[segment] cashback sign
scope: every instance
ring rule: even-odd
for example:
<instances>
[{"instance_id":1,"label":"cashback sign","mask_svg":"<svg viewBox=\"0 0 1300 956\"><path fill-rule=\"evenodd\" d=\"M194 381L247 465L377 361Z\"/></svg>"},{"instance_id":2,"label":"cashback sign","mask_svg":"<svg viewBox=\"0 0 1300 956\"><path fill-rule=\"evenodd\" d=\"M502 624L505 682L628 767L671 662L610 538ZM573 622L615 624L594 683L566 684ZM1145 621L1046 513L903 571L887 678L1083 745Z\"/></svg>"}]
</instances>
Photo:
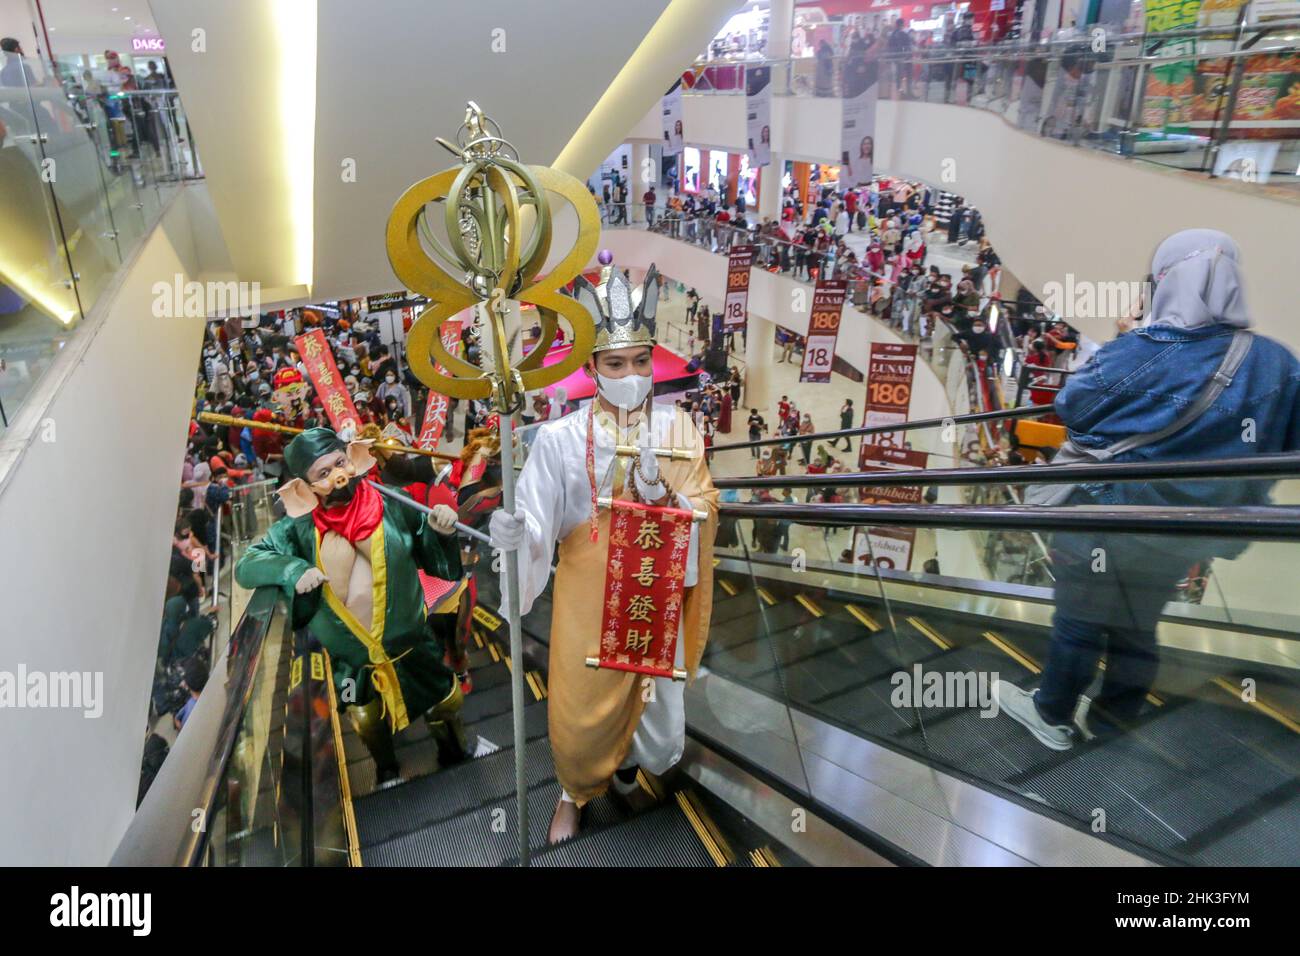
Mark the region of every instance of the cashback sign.
<instances>
[{"instance_id":1,"label":"cashback sign","mask_svg":"<svg viewBox=\"0 0 1300 956\"><path fill-rule=\"evenodd\" d=\"M745 327L747 322L747 300L754 249L752 245L732 246L728 263L727 290L724 306L723 327L726 332L733 332Z\"/></svg>"},{"instance_id":2,"label":"cashback sign","mask_svg":"<svg viewBox=\"0 0 1300 956\"><path fill-rule=\"evenodd\" d=\"M815 287L806 343L800 375L800 382L813 383L826 383L830 382L837 338L847 286L847 279L819 279Z\"/></svg>"},{"instance_id":3,"label":"cashback sign","mask_svg":"<svg viewBox=\"0 0 1300 956\"><path fill-rule=\"evenodd\" d=\"M868 369L866 407L863 427L885 426L907 421L917 352L917 345L882 343L872 343ZM905 432L882 432L863 436L859 467L865 469L869 446L902 447L905 440Z\"/></svg>"}]
</instances>

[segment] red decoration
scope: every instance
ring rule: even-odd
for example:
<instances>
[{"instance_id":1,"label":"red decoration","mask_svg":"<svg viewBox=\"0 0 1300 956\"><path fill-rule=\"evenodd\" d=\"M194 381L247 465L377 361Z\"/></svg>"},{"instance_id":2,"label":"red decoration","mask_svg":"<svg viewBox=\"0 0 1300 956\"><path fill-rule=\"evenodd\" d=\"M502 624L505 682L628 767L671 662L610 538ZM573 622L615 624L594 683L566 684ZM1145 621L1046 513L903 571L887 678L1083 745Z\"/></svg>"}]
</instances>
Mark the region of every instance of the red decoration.
<instances>
[{"instance_id":1,"label":"red decoration","mask_svg":"<svg viewBox=\"0 0 1300 956\"><path fill-rule=\"evenodd\" d=\"M329 345L322 330L317 329L295 338L295 345L335 432L348 428L360 429L360 418L350 396L345 387Z\"/></svg>"},{"instance_id":2,"label":"red decoration","mask_svg":"<svg viewBox=\"0 0 1300 956\"><path fill-rule=\"evenodd\" d=\"M329 531L337 533L354 543L368 539L383 519L383 499L367 480L357 481L354 497L345 505L328 508L321 504L311 511L313 522L322 535Z\"/></svg>"},{"instance_id":3,"label":"red decoration","mask_svg":"<svg viewBox=\"0 0 1300 956\"><path fill-rule=\"evenodd\" d=\"M610 539L598 667L668 678L673 678L679 625L685 599L685 575L693 517L689 510L616 501L611 506Z\"/></svg>"}]
</instances>

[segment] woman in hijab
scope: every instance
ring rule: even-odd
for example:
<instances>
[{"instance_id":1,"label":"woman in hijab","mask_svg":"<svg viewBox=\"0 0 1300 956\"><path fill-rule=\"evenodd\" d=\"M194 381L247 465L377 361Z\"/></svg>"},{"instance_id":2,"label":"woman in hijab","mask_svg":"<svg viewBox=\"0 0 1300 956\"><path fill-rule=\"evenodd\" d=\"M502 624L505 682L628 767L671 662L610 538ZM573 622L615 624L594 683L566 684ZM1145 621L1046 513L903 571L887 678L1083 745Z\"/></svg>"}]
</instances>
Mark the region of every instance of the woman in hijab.
<instances>
[{"instance_id":1,"label":"woman in hijab","mask_svg":"<svg viewBox=\"0 0 1300 956\"><path fill-rule=\"evenodd\" d=\"M1235 241L1220 231L1193 228L1172 235L1157 248L1151 265L1149 302L1141 325L1106 344L1070 378L1054 404L1070 436L1055 460L1135 462L1237 457L1300 450L1300 364L1282 344L1251 332ZM1138 719L1159 665L1154 629L1165 605L1191 567L1209 557L1237 557L1247 546L1238 540L1079 532L1055 534L1052 546L1055 612L1047 665L1037 692L1031 693L1003 681L993 685L1000 709L1028 729L1039 742L1054 750L1070 749L1076 736L1089 739L1126 730ZM1236 507L1268 503L1271 480L1168 480L1164 481L1048 485L1065 493L1040 499L1054 504ZM1094 701L1080 695L1093 679L1103 652L1107 659L1102 689ZM1243 422L1254 423L1247 438Z\"/></svg>"}]
</instances>

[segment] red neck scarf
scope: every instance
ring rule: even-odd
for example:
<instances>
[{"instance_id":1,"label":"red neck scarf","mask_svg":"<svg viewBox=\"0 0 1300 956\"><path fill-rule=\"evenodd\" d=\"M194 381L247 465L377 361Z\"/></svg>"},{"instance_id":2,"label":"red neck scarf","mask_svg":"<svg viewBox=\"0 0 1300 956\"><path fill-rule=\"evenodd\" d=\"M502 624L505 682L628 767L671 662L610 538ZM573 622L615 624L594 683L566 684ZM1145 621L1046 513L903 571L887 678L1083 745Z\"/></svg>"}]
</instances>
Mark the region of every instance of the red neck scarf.
<instances>
[{"instance_id":1,"label":"red neck scarf","mask_svg":"<svg viewBox=\"0 0 1300 956\"><path fill-rule=\"evenodd\" d=\"M383 503L381 497L366 478L357 483L353 498L348 503L327 508L321 503L311 511L313 522L322 535L330 531L340 534L350 542L355 543L368 539L383 520Z\"/></svg>"}]
</instances>

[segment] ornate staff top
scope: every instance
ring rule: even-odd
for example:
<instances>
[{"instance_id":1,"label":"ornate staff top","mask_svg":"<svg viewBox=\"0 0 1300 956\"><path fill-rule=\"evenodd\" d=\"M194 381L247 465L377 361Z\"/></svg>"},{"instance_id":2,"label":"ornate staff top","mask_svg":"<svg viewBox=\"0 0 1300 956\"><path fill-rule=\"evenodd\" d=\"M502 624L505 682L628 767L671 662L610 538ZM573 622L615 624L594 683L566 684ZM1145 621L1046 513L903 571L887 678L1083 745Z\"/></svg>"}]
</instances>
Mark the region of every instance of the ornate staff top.
<instances>
[{"instance_id":1,"label":"ornate staff top","mask_svg":"<svg viewBox=\"0 0 1300 956\"><path fill-rule=\"evenodd\" d=\"M460 164L415 183L397 200L387 224L386 241L390 262L399 280L432 301L416 320L408 338L408 358L413 372L427 386L455 398L483 398L491 395L501 413L520 406L524 392L561 380L580 366L590 354L596 333L589 312L558 290L579 274L596 250L600 223L595 203L582 182L556 169L520 164L516 148L501 136L500 127L471 100L454 144L444 139L436 140L460 159ZM495 368L484 370L447 352L438 333L440 326L463 309L487 302L495 350ZM506 299L535 304L541 317L542 333L538 346L513 368L509 362ZM547 276L537 277L550 252L552 229L550 194L564 198L576 209L579 226L575 246ZM544 368L541 361L554 337L560 315L571 325L573 350L560 363ZM446 243L438 238L428 220L440 203Z\"/></svg>"}]
</instances>

